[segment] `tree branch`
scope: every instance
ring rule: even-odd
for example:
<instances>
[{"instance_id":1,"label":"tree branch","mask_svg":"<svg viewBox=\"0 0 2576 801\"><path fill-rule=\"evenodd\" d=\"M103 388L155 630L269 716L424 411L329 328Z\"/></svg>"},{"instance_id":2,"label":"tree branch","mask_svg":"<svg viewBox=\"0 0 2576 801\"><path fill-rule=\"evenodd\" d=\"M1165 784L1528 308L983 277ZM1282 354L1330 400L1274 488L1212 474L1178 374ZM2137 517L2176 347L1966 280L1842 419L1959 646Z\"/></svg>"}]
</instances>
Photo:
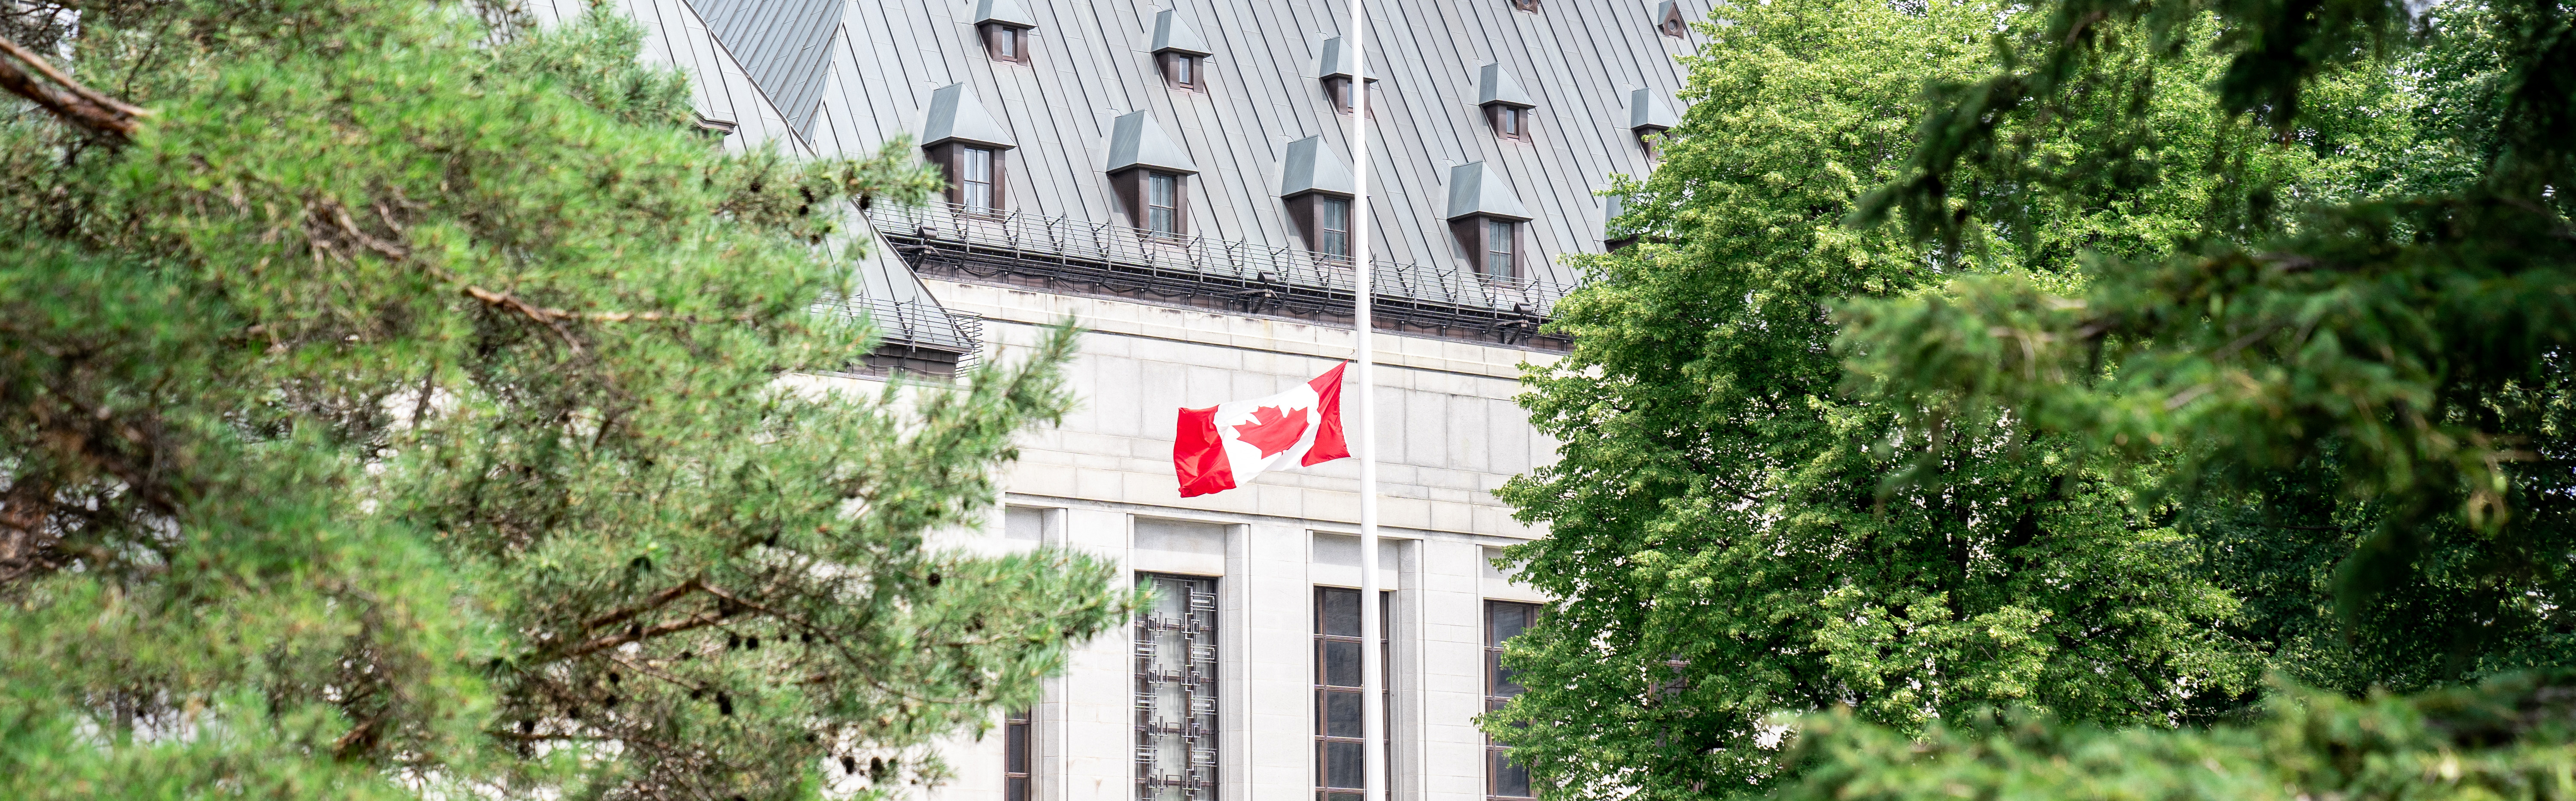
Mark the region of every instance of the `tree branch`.
<instances>
[{"instance_id":1,"label":"tree branch","mask_svg":"<svg viewBox=\"0 0 2576 801\"><path fill-rule=\"evenodd\" d=\"M122 140L138 131L140 119L152 115L149 110L129 104L86 87L13 41L0 36L0 76L0 87L32 101L65 121L82 128ZM52 83L47 84L17 67L12 60L27 67Z\"/></svg>"}]
</instances>

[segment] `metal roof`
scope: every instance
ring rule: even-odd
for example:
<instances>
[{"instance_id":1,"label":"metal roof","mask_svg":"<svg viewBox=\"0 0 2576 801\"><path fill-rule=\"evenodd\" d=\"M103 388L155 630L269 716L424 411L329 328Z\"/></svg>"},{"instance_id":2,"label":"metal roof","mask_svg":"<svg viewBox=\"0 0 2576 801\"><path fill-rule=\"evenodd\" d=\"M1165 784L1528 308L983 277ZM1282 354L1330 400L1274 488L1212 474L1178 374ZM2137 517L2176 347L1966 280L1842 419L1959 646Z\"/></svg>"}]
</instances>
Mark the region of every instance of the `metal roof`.
<instances>
[{"instance_id":1,"label":"metal roof","mask_svg":"<svg viewBox=\"0 0 2576 801\"><path fill-rule=\"evenodd\" d=\"M694 0L709 29L739 61L748 76L801 134L809 131L823 87L823 74L830 60L829 43L848 5L847 0Z\"/></svg>"},{"instance_id":2,"label":"metal roof","mask_svg":"<svg viewBox=\"0 0 2576 801\"><path fill-rule=\"evenodd\" d=\"M1029 213L1130 225L1106 175L1120 118L1146 111L1197 174L1187 198L1193 234L1270 246L1300 243L1280 196L1291 144L1319 136L1321 149L1348 164L1351 115L1337 114L1319 83L1328 43L1348 33L1347 0L1174 0L1163 8L1124 0L991 0L1020 6L1029 24L1030 64L988 59L972 25L985 0L611 0L647 26L646 58L677 64L694 74L701 115L740 123L728 149L774 143L815 155L866 155L896 136L920 136L935 92L962 83L1013 141L1007 205ZM1511 0L1372 2L1368 72L1375 74L1370 113L1372 250L1393 261L1440 266L1466 263L1445 222L1456 167L1482 162L1494 187L1523 206L1536 277L1569 282L1575 273L1553 262L1556 254L1599 251L1608 175L1644 173L1651 165L1631 130L1639 88L1671 99L1686 87L1686 71L1673 59L1692 52L1705 36L1667 37L1655 28L1657 0L1548 0L1538 14L1514 10ZM1213 54L1204 60L1205 92L1166 86L1150 54L1164 10L1194 27ZM1509 72L1535 105L1533 142L1498 140L1477 107L1484 64ZM801 72L776 68L781 54L812 55L813 47L774 44L820 40L827 65ZM587 0L537 0L538 14L556 21L580 16ZM781 11L733 16L720 26L699 13L756 6ZM1687 19L1707 19L1715 0L1676 0Z\"/></svg>"},{"instance_id":3,"label":"metal roof","mask_svg":"<svg viewBox=\"0 0 2576 801\"><path fill-rule=\"evenodd\" d=\"M1320 192L1351 196L1356 193L1354 177L1348 164L1322 136L1313 136L1287 144L1283 166L1283 178L1279 195L1284 198L1311 192Z\"/></svg>"},{"instance_id":4,"label":"metal roof","mask_svg":"<svg viewBox=\"0 0 2576 801\"><path fill-rule=\"evenodd\" d=\"M1454 167L1450 172L1449 201L1445 218L1452 219L1474 215L1486 215L1523 220L1531 219L1531 215L1511 190L1509 182L1497 175L1492 167L1483 161Z\"/></svg>"},{"instance_id":5,"label":"metal roof","mask_svg":"<svg viewBox=\"0 0 2576 801\"><path fill-rule=\"evenodd\" d=\"M1149 52L1159 53L1169 51L1197 55L1210 55L1214 52L1191 26L1181 18L1178 9L1167 9L1157 13Z\"/></svg>"},{"instance_id":6,"label":"metal roof","mask_svg":"<svg viewBox=\"0 0 2576 801\"><path fill-rule=\"evenodd\" d=\"M1143 167L1185 173L1195 173L1199 171L1186 150L1171 139L1150 111L1136 111L1116 118L1109 144L1109 159L1103 173L1116 173L1130 168Z\"/></svg>"},{"instance_id":7,"label":"metal roof","mask_svg":"<svg viewBox=\"0 0 2576 801\"><path fill-rule=\"evenodd\" d=\"M1016 0L979 0L971 24L991 22L1020 27L1035 27L1038 23L1036 17L1032 15Z\"/></svg>"},{"instance_id":8,"label":"metal roof","mask_svg":"<svg viewBox=\"0 0 2576 801\"><path fill-rule=\"evenodd\" d=\"M1537 105L1514 77L1499 63L1487 63L1480 70L1478 105L1498 103L1527 108Z\"/></svg>"},{"instance_id":9,"label":"metal roof","mask_svg":"<svg viewBox=\"0 0 2576 801\"><path fill-rule=\"evenodd\" d=\"M1638 88L1631 93L1629 129L1652 128L1658 130L1671 129L1679 124L1678 116L1664 102L1660 93L1653 88Z\"/></svg>"},{"instance_id":10,"label":"metal roof","mask_svg":"<svg viewBox=\"0 0 2576 801\"><path fill-rule=\"evenodd\" d=\"M974 95L966 84L960 83L934 90L918 142L925 147L949 141L963 141L1012 148L1018 147L1016 139L996 121Z\"/></svg>"}]
</instances>

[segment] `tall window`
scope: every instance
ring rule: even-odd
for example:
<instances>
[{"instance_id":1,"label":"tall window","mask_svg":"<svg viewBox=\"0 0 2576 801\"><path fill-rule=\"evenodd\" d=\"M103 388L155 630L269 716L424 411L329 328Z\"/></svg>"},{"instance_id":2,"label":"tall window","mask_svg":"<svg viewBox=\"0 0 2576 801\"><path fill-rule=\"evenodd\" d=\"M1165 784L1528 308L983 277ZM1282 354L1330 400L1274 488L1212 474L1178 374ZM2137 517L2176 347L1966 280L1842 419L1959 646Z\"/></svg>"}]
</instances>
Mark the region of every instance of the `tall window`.
<instances>
[{"instance_id":1,"label":"tall window","mask_svg":"<svg viewBox=\"0 0 2576 801\"><path fill-rule=\"evenodd\" d=\"M1501 665L1503 643L1534 623L1538 607L1534 604L1488 600L1486 604L1486 646L1485 651L1486 711L1494 711L1522 691L1510 671ZM1513 763L1509 757L1509 747L1494 742L1489 735L1487 743L1488 796L1496 798L1533 798L1528 768Z\"/></svg>"},{"instance_id":2,"label":"tall window","mask_svg":"<svg viewBox=\"0 0 2576 801\"><path fill-rule=\"evenodd\" d=\"M1137 789L1138 801L1215 801L1218 791L1217 648L1215 579L1140 573L1138 587L1153 594L1153 603L1138 614L1134 634L1136 669L1135 697Z\"/></svg>"},{"instance_id":3,"label":"tall window","mask_svg":"<svg viewBox=\"0 0 2576 801\"><path fill-rule=\"evenodd\" d=\"M1156 234L1177 236L1180 232L1179 181L1178 176L1166 173L1151 173L1146 176L1147 192L1147 212L1148 230Z\"/></svg>"},{"instance_id":4,"label":"tall window","mask_svg":"<svg viewBox=\"0 0 2576 801\"><path fill-rule=\"evenodd\" d=\"M1361 686L1363 671L1360 591L1352 589L1317 587L1315 598L1315 700L1318 801L1360 801L1365 791L1367 769ZM1381 692L1386 708L1392 710L1391 659L1387 638L1385 593L1381 592ZM1386 734L1385 757L1391 760L1393 737L1391 724Z\"/></svg>"},{"instance_id":5,"label":"tall window","mask_svg":"<svg viewBox=\"0 0 2576 801\"><path fill-rule=\"evenodd\" d=\"M1498 136L1510 139L1525 140L1529 138L1527 109L1501 104L1492 104L1492 124Z\"/></svg>"},{"instance_id":6,"label":"tall window","mask_svg":"<svg viewBox=\"0 0 2576 801\"><path fill-rule=\"evenodd\" d=\"M1006 790L1005 801L1031 801L1031 710L1022 708L1008 711L1005 718L1005 760L1004 771Z\"/></svg>"},{"instance_id":7,"label":"tall window","mask_svg":"<svg viewBox=\"0 0 2576 801\"><path fill-rule=\"evenodd\" d=\"M1349 231L1350 201L1336 198L1319 198L1316 202L1317 232L1316 250L1320 253L1338 257L1349 257Z\"/></svg>"},{"instance_id":8,"label":"tall window","mask_svg":"<svg viewBox=\"0 0 2576 801\"><path fill-rule=\"evenodd\" d=\"M1482 271L1487 278L1507 279L1515 276L1516 222L1488 219L1486 223Z\"/></svg>"},{"instance_id":9,"label":"tall window","mask_svg":"<svg viewBox=\"0 0 2576 801\"><path fill-rule=\"evenodd\" d=\"M996 208L993 179L994 153L991 149L967 147L960 150L960 176L961 202L966 210L972 212L991 212Z\"/></svg>"}]
</instances>

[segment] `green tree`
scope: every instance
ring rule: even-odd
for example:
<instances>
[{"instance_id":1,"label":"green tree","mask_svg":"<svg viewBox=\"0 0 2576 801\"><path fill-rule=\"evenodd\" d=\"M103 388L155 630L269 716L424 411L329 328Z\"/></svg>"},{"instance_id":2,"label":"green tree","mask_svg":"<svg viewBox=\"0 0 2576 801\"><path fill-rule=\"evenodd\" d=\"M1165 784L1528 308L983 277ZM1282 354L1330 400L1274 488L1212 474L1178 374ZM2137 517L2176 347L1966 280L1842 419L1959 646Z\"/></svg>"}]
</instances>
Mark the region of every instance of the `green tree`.
<instances>
[{"instance_id":1,"label":"green tree","mask_svg":"<svg viewBox=\"0 0 2576 801\"><path fill-rule=\"evenodd\" d=\"M1129 602L1105 565L1059 551L986 558L926 548L927 533L974 525L996 494L990 477L1022 428L1062 413L1069 331L949 387L840 390L795 376L848 367L870 347L865 329L808 307L847 281L837 226L852 203L916 200L936 184L897 142L870 159L791 160L771 151L731 156L691 129L682 77L637 66L640 31L604 10L560 31L534 31L493 9L388 0L282 0L8 6L0 84L22 98L0 129L0 335L0 746L0 794L15 798L242 796L294 798L520 795L615 798L797 798L829 788L881 794L941 775L923 744L1031 699L1067 644L1122 621Z\"/></svg>"},{"instance_id":2,"label":"green tree","mask_svg":"<svg viewBox=\"0 0 2576 801\"><path fill-rule=\"evenodd\" d=\"M1558 464L1513 481L1502 494L1551 536L1509 551L1525 579L1561 600L1505 656L1528 691L1485 723L1559 797L1693 797L1756 790L1777 777L1775 711L1851 706L1862 719L1910 731L1984 705L2021 704L2104 725L2168 725L2235 704L2260 671L2259 653L2225 631L2238 602L2197 568L2200 550L2142 495L2140 475L2057 438L1998 435L1966 419L1926 424L1908 408L1847 397L1834 310L1851 298L1905 298L1963 274L2020 273L2073 287L2084 253L2162 254L2203 230L2266 231L2282 193L2325 191L2343 140L2385 141L2385 120L2359 112L2312 147L2276 148L2271 131L2220 112L2200 86L2225 67L2219 58L2162 60L2140 47L2084 65L2080 112L2009 119L1995 136L2023 148L1948 176L1953 184L2026 188L2012 212L1981 219L1963 248L1919 247L1900 230L1844 226L1871 188L1900 179L1917 146L1925 80L1963 81L1986 68L1999 22L2014 32L2040 21L2005 3L1780 0L1729 6L1691 66L1690 112L1664 139L1654 174L1618 187L1644 244L1585 262L1589 282L1558 307L1557 329L1573 336L1572 354L1528 379L1525 401L1540 428L1564 442ZM2363 75L2340 87L2352 104L2393 91Z\"/></svg>"},{"instance_id":3,"label":"green tree","mask_svg":"<svg viewBox=\"0 0 2576 801\"><path fill-rule=\"evenodd\" d=\"M2404 77L2408 98L2387 112L2407 119L2406 135L2349 180L2347 194L2309 198L2278 229L2250 238L2204 229L2173 254L2100 253L2076 283L2018 272L1960 278L1932 293L1852 304L1845 350L1880 402L1920 411L1915 429L1949 418L2010 419L2013 432L2058 438L2114 463L2171 467L2170 496L2188 503L2220 566L2279 598L2268 634L2299 655L2281 664L2300 678L2356 693L2376 685L2408 690L2576 658L2576 528L2571 528L2568 350L2576 331L2576 237L2569 226L2576 147L2576 11L2562 3L2513 1L2409 9L2394 3L2327 2L2309 17L2272 7L2217 5L2225 70L2212 83L2215 109L2261 123L2289 142L2338 117L2327 105L2339 74L2370 69ZM2198 6L2069 2L2049 9L2049 24L1983 81L1940 86L1907 175L1872 196L1859 221L1900 214L1912 236L1954 250L1993 208L2015 208L2029 195L2011 186L1956 192L1944 175L1971 173L2006 141L1968 121L2077 113L2112 124L2124 109L2089 109L2060 76L2114 54L2103 24L2146 28L2158 61L2206 58L2164 30ZM2095 154L2095 143L2069 138L2038 146Z\"/></svg>"}]
</instances>

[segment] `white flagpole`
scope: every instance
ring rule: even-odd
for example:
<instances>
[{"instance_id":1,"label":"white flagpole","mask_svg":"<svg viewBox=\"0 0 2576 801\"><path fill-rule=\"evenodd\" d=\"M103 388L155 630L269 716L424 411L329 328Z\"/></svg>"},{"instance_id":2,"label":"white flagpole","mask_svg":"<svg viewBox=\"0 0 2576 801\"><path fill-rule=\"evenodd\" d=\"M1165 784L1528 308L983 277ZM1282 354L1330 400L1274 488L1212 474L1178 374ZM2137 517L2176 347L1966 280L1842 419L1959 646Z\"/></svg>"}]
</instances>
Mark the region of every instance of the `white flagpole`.
<instances>
[{"instance_id":1,"label":"white flagpole","mask_svg":"<svg viewBox=\"0 0 2576 801\"><path fill-rule=\"evenodd\" d=\"M1367 31L1363 0L1351 0L1351 23L1342 36L1348 60L1342 67L1351 75L1354 194L1350 224L1357 376L1357 456L1359 460L1362 666L1364 801L1386 801L1392 749L1385 746L1386 740L1382 611L1378 579L1379 559L1376 430L1371 264L1369 245L1369 197L1370 163L1366 53Z\"/></svg>"}]
</instances>

